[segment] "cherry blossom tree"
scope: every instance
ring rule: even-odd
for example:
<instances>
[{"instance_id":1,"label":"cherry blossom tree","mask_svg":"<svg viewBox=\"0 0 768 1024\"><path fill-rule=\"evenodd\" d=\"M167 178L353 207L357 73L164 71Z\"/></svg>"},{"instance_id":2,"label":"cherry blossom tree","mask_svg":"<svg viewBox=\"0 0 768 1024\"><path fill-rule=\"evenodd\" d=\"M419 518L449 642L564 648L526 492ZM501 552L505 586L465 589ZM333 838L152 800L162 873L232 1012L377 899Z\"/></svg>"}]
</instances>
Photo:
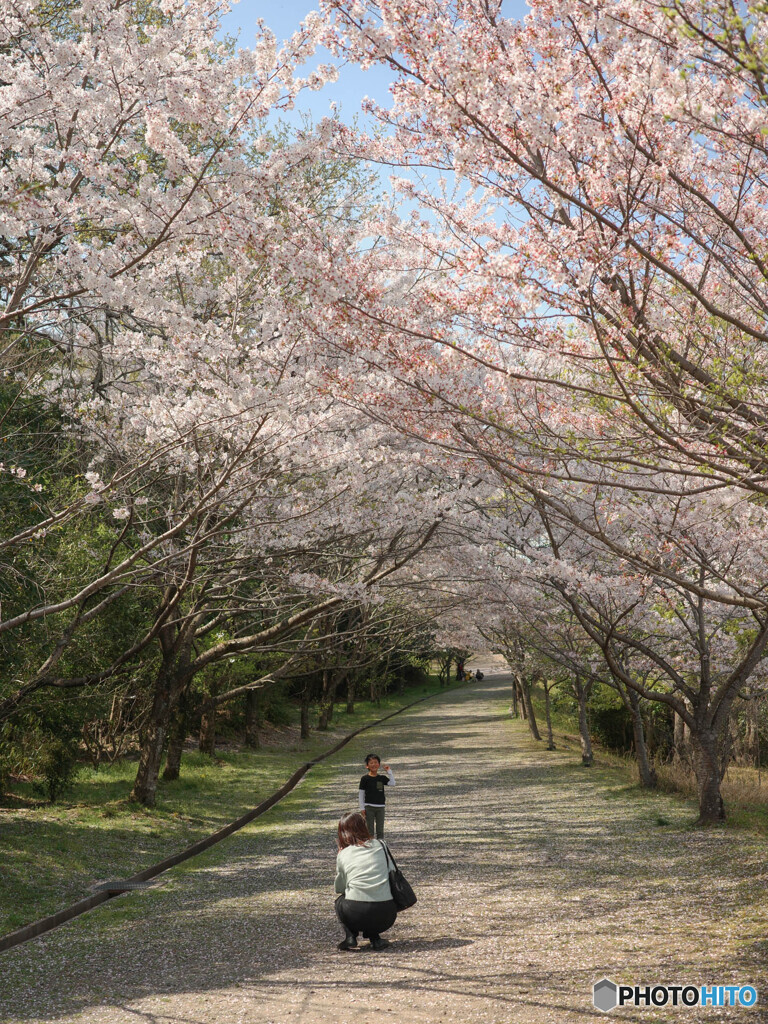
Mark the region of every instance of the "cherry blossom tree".
<instances>
[{"instance_id":1,"label":"cherry blossom tree","mask_svg":"<svg viewBox=\"0 0 768 1024\"><path fill-rule=\"evenodd\" d=\"M768 203L763 180L766 152L764 81L768 64L763 3L747 2L736 12L728 0L662 5L642 0L581 0L565 6L534 0L524 24L503 17L500 4L403 0L384 4L328 0L336 21L331 37L344 53L362 62L385 61L397 74L392 111L375 110L392 132L374 143L340 132L339 142L397 166L437 168L444 176L425 190L411 174L398 184L425 211L398 227L390 224L389 238L406 237L411 251L411 292L422 311L432 301L432 319L389 318L415 327L414 336L461 352L477 369L536 395L555 453L576 443L554 413L558 389L586 415L609 414L612 435L621 439L626 458L639 466L680 465L704 486L722 480L763 493L765 269L760 246ZM594 439L579 449L580 460L602 459ZM363 289L348 299L365 309ZM464 184L458 195L448 176Z\"/></svg>"},{"instance_id":2,"label":"cherry blossom tree","mask_svg":"<svg viewBox=\"0 0 768 1024\"><path fill-rule=\"evenodd\" d=\"M245 329L235 307L260 284L261 308L276 305L263 284L274 249L276 192L293 179L307 152L271 152L262 125L269 112L290 105L300 88L322 83L322 70L301 81L293 70L312 51L319 27L311 18L283 49L265 28L253 51L237 51L217 38L217 3L166 3L161 5L36 3L13 0L0 26L0 130L3 140L0 343L3 370L4 478L32 497L26 518L10 521L0 540L0 551L22 557L51 534L105 502L118 523L134 515L126 500L133 489L140 501L149 476L167 472L168 464L194 461L202 433L221 409L201 407L203 393L225 402L237 353L235 334ZM113 556L68 592L18 608L7 602L0 632L79 609L117 581L136 571L143 558L190 525L190 510L122 558ZM83 484L64 493L50 486L50 464L39 464L24 444L29 425L12 422L12 413L30 397L57 409L73 439ZM231 377L209 392L196 371L219 359ZM217 502L227 474L202 499L201 509ZM150 383L156 404L136 398ZM255 419L241 433L259 434ZM172 390L185 401L172 405Z\"/></svg>"},{"instance_id":3,"label":"cherry blossom tree","mask_svg":"<svg viewBox=\"0 0 768 1024\"><path fill-rule=\"evenodd\" d=\"M291 106L300 88L318 86L335 72L325 67L301 80L295 69L312 51L322 26L313 15L282 49L264 27L253 51L239 51L217 37L219 4L202 0L140 6L103 2L43 5L14 0L0 30L0 130L3 134L3 223L0 284L5 420L27 400L58 416L57 436L69 438L67 486L22 443L30 425L19 416L3 478L29 499L0 540L27 588L7 586L0 631L22 651L28 632L43 623L50 639L40 661L6 692L0 711L6 717L46 690L104 687L131 677L137 666L156 668L134 797L152 804L163 746L178 698L196 675L215 665L301 639L315 619L362 600L430 541L444 513L409 483L406 452L388 451L384 429L333 401L300 314L309 300L305 287L319 230L345 234L357 181L338 158L325 159L312 137L278 142L264 129L267 115ZM130 600L139 604L120 645L106 652L86 642L94 626ZM58 555L82 545L90 556L77 559L77 572L53 573ZM278 677L283 667L248 685L256 688ZM89 548L86 526L103 541Z\"/></svg>"},{"instance_id":4,"label":"cherry blossom tree","mask_svg":"<svg viewBox=\"0 0 768 1024\"><path fill-rule=\"evenodd\" d=\"M517 517L508 517L508 553L499 559L501 584L506 576L511 621L525 622L527 644L568 668L583 690L595 679L610 682L633 712L637 753L642 756L644 741L639 729L638 699L664 704L689 727L699 791L700 822L708 823L724 817L720 786L726 764L729 717L747 683L760 674L768 633L765 615L753 609L733 607L725 600L709 600L685 586L685 577L698 581L702 587L762 596L764 572L754 578L754 536L764 528L762 511L734 490L683 501L655 495L653 503L640 502L628 490L620 508L614 494L612 528L635 543L655 544L663 537L665 559L672 561L683 582L674 587L668 579L638 572L589 536L572 528L573 510L586 494L571 493L568 517L560 518L546 505L517 503ZM605 513L599 506L591 505L592 517ZM647 760L641 771L651 781ZM503 618L498 632L505 636Z\"/></svg>"},{"instance_id":5,"label":"cherry blossom tree","mask_svg":"<svg viewBox=\"0 0 768 1024\"><path fill-rule=\"evenodd\" d=\"M716 820L721 814L716 746L739 686L756 668L764 651L766 614L763 558L765 289L762 244L768 199L764 186L766 27L762 3L748 1L737 11L726 1L661 6L644 0L585 0L564 5L535 0L524 24L505 19L499 3L328 0L329 41L354 60L386 63L397 73L392 110L375 110L389 130L372 141L343 128L335 132L336 147L406 169L395 183L414 209L408 218L381 217L352 262L339 250L334 265L347 261L346 286L333 312L337 345L348 321L346 352L357 355L365 373L338 378L349 394L455 460L482 466L538 510L558 550L557 569L573 575L550 584L601 651L611 672L634 692L656 699L616 657L648 657L665 679L663 699L697 728L701 820ZM581 574L591 587L612 578L616 594L595 596L600 615L572 603ZM682 630L655 648L649 641L668 609ZM668 641L686 670L656 663ZM712 677L709 646L715 633L723 660ZM708 514L718 526L698 541ZM696 693L696 713L679 697ZM622 634L613 616L633 624ZM332 343L326 323L317 328Z\"/></svg>"}]
</instances>

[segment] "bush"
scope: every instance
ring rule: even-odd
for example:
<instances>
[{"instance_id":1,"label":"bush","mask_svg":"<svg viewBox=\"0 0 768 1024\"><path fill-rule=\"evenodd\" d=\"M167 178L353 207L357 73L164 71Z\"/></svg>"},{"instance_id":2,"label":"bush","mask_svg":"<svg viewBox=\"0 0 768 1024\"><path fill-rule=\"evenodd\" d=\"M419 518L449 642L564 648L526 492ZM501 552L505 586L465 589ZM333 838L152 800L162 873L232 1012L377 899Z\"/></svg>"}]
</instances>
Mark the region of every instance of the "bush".
<instances>
[{"instance_id":1,"label":"bush","mask_svg":"<svg viewBox=\"0 0 768 1024\"><path fill-rule=\"evenodd\" d=\"M35 790L47 796L49 802L54 802L74 785L81 767L77 762L77 745L58 739L48 741L42 748L36 767L38 774L42 776L42 781L35 782Z\"/></svg>"},{"instance_id":2,"label":"bush","mask_svg":"<svg viewBox=\"0 0 768 1024\"><path fill-rule=\"evenodd\" d=\"M590 708L589 718L590 722L590 730L595 739L605 747L622 752L630 751L633 740L633 727L631 715L622 705L621 707L604 707Z\"/></svg>"},{"instance_id":3,"label":"bush","mask_svg":"<svg viewBox=\"0 0 768 1024\"><path fill-rule=\"evenodd\" d=\"M280 690L271 691L268 698L264 703L263 712L263 716L265 720L277 727L283 727L289 725L293 719L293 712L284 691Z\"/></svg>"},{"instance_id":4,"label":"bush","mask_svg":"<svg viewBox=\"0 0 768 1024\"><path fill-rule=\"evenodd\" d=\"M397 675L405 687L413 687L423 685L429 681L429 676L427 671L423 664L413 663L407 663L395 671Z\"/></svg>"}]
</instances>

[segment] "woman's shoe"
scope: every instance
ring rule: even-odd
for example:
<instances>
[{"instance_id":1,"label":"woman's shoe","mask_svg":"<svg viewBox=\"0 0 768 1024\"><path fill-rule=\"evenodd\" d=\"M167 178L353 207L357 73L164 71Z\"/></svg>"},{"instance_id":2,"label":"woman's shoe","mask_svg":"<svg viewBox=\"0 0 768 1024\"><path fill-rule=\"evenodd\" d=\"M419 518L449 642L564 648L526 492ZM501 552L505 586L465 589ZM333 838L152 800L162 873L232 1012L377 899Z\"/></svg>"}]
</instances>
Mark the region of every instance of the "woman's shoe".
<instances>
[{"instance_id":1,"label":"woman's shoe","mask_svg":"<svg viewBox=\"0 0 768 1024\"><path fill-rule=\"evenodd\" d=\"M338 950L345 951L358 947L357 935L347 930L346 935L344 940L338 944Z\"/></svg>"}]
</instances>

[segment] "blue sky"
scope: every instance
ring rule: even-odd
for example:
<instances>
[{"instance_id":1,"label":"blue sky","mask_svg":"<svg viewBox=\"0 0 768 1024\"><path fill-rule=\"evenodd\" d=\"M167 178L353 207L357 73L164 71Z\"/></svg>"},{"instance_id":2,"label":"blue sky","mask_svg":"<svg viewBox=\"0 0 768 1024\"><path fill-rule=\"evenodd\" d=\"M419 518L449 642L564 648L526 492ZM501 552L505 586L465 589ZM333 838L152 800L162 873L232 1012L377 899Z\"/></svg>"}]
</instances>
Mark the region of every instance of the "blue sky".
<instances>
[{"instance_id":1,"label":"blue sky","mask_svg":"<svg viewBox=\"0 0 768 1024\"><path fill-rule=\"evenodd\" d=\"M388 88L391 80L391 73L386 67L378 66L364 72L358 66L345 66L340 71L339 80L317 93L307 93L302 96L299 109L309 112L315 121L329 113L329 105L333 100L337 103L344 121L348 122L359 112L362 99L367 96L386 106L389 102ZM240 46L253 45L256 33L256 21L260 16L280 40L285 39L292 34L309 11L317 9L311 0L241 0L223 20L223 27L226 32L239 35ZM523 17L528 10L524 0L505 0L503 10L506 17ZM332 60L326 50L320 56L321 63ZM299 113L292 120L299 122Z\"/></svg>"}]
</instances>

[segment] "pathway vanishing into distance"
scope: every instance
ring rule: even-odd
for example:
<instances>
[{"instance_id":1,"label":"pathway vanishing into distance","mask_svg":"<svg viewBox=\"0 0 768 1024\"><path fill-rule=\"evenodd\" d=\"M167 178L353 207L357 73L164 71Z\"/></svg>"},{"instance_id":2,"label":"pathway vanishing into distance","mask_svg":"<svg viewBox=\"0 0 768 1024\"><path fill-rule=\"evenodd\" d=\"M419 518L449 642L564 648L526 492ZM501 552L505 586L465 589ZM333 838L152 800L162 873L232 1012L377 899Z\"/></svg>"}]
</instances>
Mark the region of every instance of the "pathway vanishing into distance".
<instances>
[{"instance_id":1,"label":"pathway vanishing into distance","mask_svg":"<svg viewBox=\"0 0 768 1024\"><path fill-rule=\"evenodd\" d=\"M565 1024L598 1021L768 1021L768 908L764 839L721 829L704 833L690 829L691 808L664 797L644 798L621 793L619 772L581 769L574 752L547 752L528 738L524 724L508 719L509 677L491 676L469 688L451 691L358 738L310 775L290 796L251 826L167 875L163 888L117 899L55 931L0 956L0 1021L18 1024L319 1024L483 1022L487 1024ZM370 748L394 767L398 783L388 799L387 825L393 850L420 898L417 906L399 916L388 951L337 952L341 935L332 910L336 822L341 812L355 807L362 757ZM604 1017L591 1006L592 983L605 975L622 983L753 983L762 1003L755 1008L625 1010Z\"/></svg>"}]
</instances>

